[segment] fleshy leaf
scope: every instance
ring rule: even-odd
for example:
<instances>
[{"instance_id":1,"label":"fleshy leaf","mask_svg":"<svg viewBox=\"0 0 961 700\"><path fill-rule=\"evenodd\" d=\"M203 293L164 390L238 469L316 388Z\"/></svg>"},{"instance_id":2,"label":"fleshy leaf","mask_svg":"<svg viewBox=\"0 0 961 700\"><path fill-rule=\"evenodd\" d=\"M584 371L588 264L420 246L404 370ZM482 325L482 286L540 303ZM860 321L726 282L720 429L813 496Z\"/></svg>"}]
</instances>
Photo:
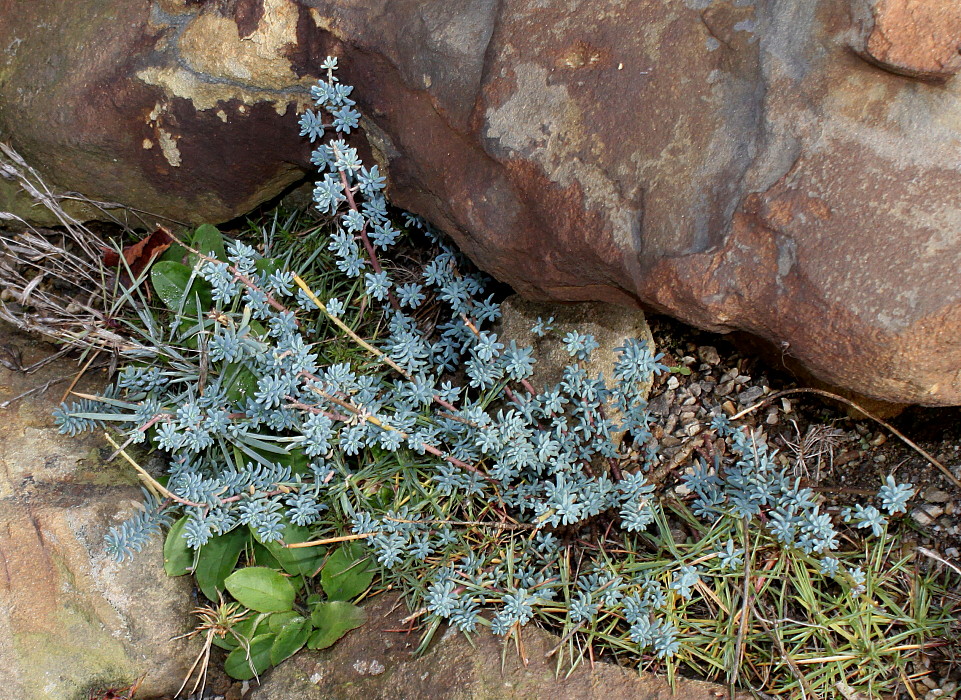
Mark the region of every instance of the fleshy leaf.
<instances>
[{"instance_id":1,"label":"fleshy leaf","mask_svg":"<svg viewBox=\"0 0 961 700\"><path fill-rule=\"evenodd\" d=\"M164 542L164 568L167 575L174 577L187 574L193 566L195 553L188 545L183 535L185 526L189 520L189 516L183 516L170 529Z\"/></svg>"},{"instance_id":2,"label":"fleshy leaf","mask_svg":"<svg viewBox=\"0 0 961 700\"><path fill-rule=\"evenodd\" d=\"M151 280L154 289L161 300L170 310L177 312L181 311L186 316L192 318L198 316L198 308L197 300L199 296L200 306L204 309L209 309L212 303L211 290L210 284L200 277L194 276L190 267L177 262L163 261L155 264L151 270Z\"/></svg>"},{"instance_id":3,"label":"fleshy leaf","mask_svg":"<svg viewBox=\"0 0 961 700\"><path fill-rule=\"evenodd\" d=\"M223 236L217 228L209 224L204 224L197 228L191 241L191 247L197 250L201 253L215 258L223 262L227 262L227 258L225 250ZM195 257L191 255L191 260Z\"/></svg>"},{"instance_id":4,"label":"fleshy leaf","mask_svg":"<svg viewBox=\"0 0 961 700\"><path fill-rule=\"evenodd\" d=\"M287 548L285 544L299 543L307 541L310 535L310 529L289 523L285 527L282 541L277 541L262 543L268 551L286 572L293 575L312 576L323 562L326 551L325 547Z\"/></svg>"},{"instance_id":5,"label":"fleshy leaf","mask_svg":"<svg viewBox=\"0 0 961 700\"><path fill-rule=\"evenodd\" d=\"M299 616L290 621L277 633L270 652L270 661L274 666L292 655L305 645L313 630L310 620Z\"/></svg>"},{"instance_id":6,"label":"fleshy leaf","mask_svg":"<svg viewBox=\"0 0 961 700\"><path fill-rule=\"evenodd\" d=\"M210 539L200 550L195 571L195 577L198 585L205 596L212 601L218 601L218 590L223 590L225 579L236 566L241 552L246 544L248 536L246 530L240 529Z\"/></svg>"}]
</instances>

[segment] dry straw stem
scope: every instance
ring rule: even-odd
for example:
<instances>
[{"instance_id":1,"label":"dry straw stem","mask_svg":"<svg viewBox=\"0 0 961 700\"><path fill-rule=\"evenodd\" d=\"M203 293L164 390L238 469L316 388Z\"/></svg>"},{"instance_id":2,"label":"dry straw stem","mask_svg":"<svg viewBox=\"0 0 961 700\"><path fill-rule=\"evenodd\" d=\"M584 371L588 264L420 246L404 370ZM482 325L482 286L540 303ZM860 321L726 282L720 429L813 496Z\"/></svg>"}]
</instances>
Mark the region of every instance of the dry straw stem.
<instances>
[{"instance_id":1,"label":"dry straw stem","mask_svg":"<svg viewBox=\"0 0 961 700\"><path fill-rule=\"evenodd\" d=\"M105 312L116 295L114 275L104 268L102 256L107 242L64 209L63 202L77 202L90 211L98 211L97 218L115 224L122 233L133 234L132 226L149 227L145 219L171 219L115 203L93 200L76 193L61 193L46 185L42 177L10 146L0 142L0 177L14 182L38 206L50 212L58 224L58 230L37 229L22 218L9 212L0 212L0 224L7 222L20 233L0 228L0 286L5 290L0 302L0 318L25 331L36 332L78 349L101 348L120 350L130 347L128 340L110 330L110 323Z\"/></svg>"},{"instance_id":2,"label":"dry straw stem","mask_svg":"<svg viewBox=\"0 0 961 700\"><path fill-rule=\"evenodd\" d=\"M387 364L396 371L410 381L411 379L410 375L390 358L381 351L369 344L361 338L341 320L329 312L326 307L303 280L300 276L295 274L294 279L295 283L301 288L311 301L341 330L355 342L368 352Z\"/></svg>"},{"instance_id":3,"label":"dry straw stem","mask_svg":"<svg viewBox=\"0 0 961 700\"><path fill-rule=\"evenodd\" d=\"M286 544L285 547L291 549L304 548L357 540L369 538L379 534L378 532L366 533L340 536L298 543L294 543Z\"/></svg>"},{"instance_id":4,"label":"dry straw stem","mask_svg":"<svg viewBox=\"0 0 961 700\"><path fill-rule=\"evenodd\" d=\"M108 433L104 433L104 437L108 441L118 454L134 467L140 477L148 486L152 490L162 495L171 500L184 505L199 507L203 508L206 505L188 501L179 497L174 494L161 484L128 455L120 445L115 441L111 437Z\"/></svg>"}]
</instances>

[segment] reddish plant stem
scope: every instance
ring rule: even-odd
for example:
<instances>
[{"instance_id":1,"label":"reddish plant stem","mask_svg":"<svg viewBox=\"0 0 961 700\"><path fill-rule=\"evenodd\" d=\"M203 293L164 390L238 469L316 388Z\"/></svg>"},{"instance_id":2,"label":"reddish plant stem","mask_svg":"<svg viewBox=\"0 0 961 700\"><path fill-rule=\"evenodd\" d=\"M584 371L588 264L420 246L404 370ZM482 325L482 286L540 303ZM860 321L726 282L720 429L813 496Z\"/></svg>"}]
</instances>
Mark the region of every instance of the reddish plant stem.
<instances>
[{"instance_id":1,"label":"reddish plant stem","mask_svg":"<svg viewBox=\"0 0 961 700\"><path fill-rule=\"evenodd\" d=\"M364 416L361 409L350 402L339 398L314 385L309 388L325 399L332 402L364 420L369 421L385 430L397 431L405 440L409 438L409 434L385 423L375 416L370 415ZM476 467L445 453L437 447L424 443L425 451L443 459L458 467L474 473L497 486L497 481ZM293 402L290 407L321 411L321 409L297 402ZM346 416L340 416L339 420L346 421L350 419ZM291 397L286 397L292 401Z\"/></svg>"},{"instance_id":2,"label":"reddish plant stem","mask_svg":"<svg viewBox=\"0 0 961 700\"><path fill-rule=\"evenodd\" d=\"M372 267L375 273L379 274L382 270L376 251L369 238L367 232L367 220L365 219L364 224L359 234L359 236L370 259ZM345 171L340 171L341 178L348 204L351 210L359 212L359 208L356 202ZM401 310L398 302L392 291L388 291L388 298L392 308L397 311Z\"/></svg>"},{"instance_id":3,"label":"reddish plant stem","mask_svg":"<svg viewBox=\"0 0 961 700\"><path fill-rule=\"evenodd\" d=\"M166 418L172 418L172 414L162 413L158 413L143 425L138 428L138 431L145 432L157 422L161 419Z\"/></svg>"},{"instance_id":4,"label":"reddish plant stem","mask_svg":"<svg viewBox=\"0 0 961 700\"><path fill-rule=\"evenodd\" d=\"M227 264L227 268L233 275L235 280L239 281L247 287L264 293L267 299L268 304L280 312L289 312L288 308L279 302L271 295L256 285L250 278L243 274L234 266L227 263L223 264ZM209 256L193 248L180 241L180 245L190 252L207 262L216 263L222 263L224 262ZM177 239L167 232L172 238ZM299 327L299 319L297 323Z\"/></svg>"},{"instance_id":5,"label":"reddish plant stem","mask_svg":"<svg viewBox=\"0 0 961 700\"><path fill-rule=\"evenodd\" d=\"M432 398L434 402L451 412L456 414L460 411L458 409L450 403L444 400L438 395L434 395Z\"/></svg>"},{"instance_id":6,"label":"reddish plant stem","mask_svg":"<svg viewBox=\"0 0 961 700\"><path fill-rule=\"evenodd\" d=\"M348 416L334 412L325 410L300 402L295 401L289 396L285 398L292 402L288 404L284 407L297 409L309 412L315 414L323 415L333 420L345 422L351 419Z\"/></svg>"}]
</instances>

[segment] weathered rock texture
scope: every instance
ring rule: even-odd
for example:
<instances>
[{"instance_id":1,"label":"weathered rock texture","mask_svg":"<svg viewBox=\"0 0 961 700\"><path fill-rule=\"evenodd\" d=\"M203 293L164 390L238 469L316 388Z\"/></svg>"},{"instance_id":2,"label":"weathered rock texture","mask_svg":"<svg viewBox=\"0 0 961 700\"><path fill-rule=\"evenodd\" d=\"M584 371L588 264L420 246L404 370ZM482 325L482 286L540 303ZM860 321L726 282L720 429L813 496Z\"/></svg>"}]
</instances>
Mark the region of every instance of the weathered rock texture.
<instances>
[{"instance_id":1,"label":"weathered rock texture","mask_svg":"<svg viewBox=\"0 0 961 700\"><path fill-rule=\"evenodd\" d=\"M680 678L675 695L665 678L636 672L607 663L596 663L593 670L587 660L570 674L557 677L556 656L545 657L561 640L532 626L522 630L525 665L512 642L505 651L502 638L495 638L485 629L469 640L456 632L449 632L424 655L416 658L411 653L419 640L416 634L400 633L407 610L393 595L377 599L368 606L369 623L354 631L326 652L302 652L269 673L262 686L253 690L249 700L390 700L401 698L410 700L548 700L552 698L578 700L717 700L730 697L722 686Z\"/></svg>"},{"instance_id":2,"label":"weathered rock texture","mask_svg":"<svg viewBox=\"0 0 961 700\"><path fill-rule=\"evenodd\" d=\"M3 427L0 436L0 683L0 697L22 700L87 700L89 689L124 688L143 674L144 680L137 697L150 698L175 693L199 649L200 640L171 640L191 629L191 581L165 577L159 537L133 560L121 565L105 557L103 538L108 528L131 515L141 495L127 470L104 465L97 448L101 443L92 436L84 439L57 435L50 414L66 384L59 385L46 394L34 394L0 411ZM0 368L0 401L4 402L74 368L61 362L30 376ZM0 350L29 343L0 323ZM27 362L39 356L27 345Z\"/></svg>"},{"instance_id":3,"label":"weathered rock texture","mask_svg":"<svg viewBox=\"0 0 961 700\"><path fill-rule=\"evenodd\" d=\"M853 47L869 60L888 70L909 76L936 81L946 80L961 70L961 5L953 0L861 0L861 13L859 19L861 35Z\"/></svg>"},{"instance_id":4,"label":"weathered rock texture","mask_svg":"<svg viewBox=\"0 0 961 700\"><path fill-rule=\"evenodd\" d=\"M164 0L83 4L0 2L0 133L58 185L185 220L221 220L240 213L296 178L306 161L294 114L325 53L342 56L342 78L355 85L371 147L388 174L393 202L424 215L449 232L477 263L528 297L643 304L712 331L740 329L761 337L829 383L892 402L961 404L961 212L954 199L961 186L961 85L957 79L961 24L955 0L597 0L428 0Z\"/></svg>"}]
</instances>

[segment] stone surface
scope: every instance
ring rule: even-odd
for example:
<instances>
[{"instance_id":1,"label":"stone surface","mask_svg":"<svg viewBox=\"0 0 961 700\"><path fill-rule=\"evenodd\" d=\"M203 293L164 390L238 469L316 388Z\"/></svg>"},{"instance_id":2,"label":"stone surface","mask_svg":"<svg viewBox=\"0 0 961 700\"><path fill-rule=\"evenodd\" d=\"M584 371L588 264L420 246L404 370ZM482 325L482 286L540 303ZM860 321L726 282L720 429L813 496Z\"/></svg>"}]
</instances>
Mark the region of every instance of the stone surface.
<instances>
[{"instance_id":1,"label":"stone surface","mask_svg":"<svg viewBox=\"0 0 961 700\"><path fill-rule=\"evenodd\" d=\"M652 353L656 353L653 336L642 311L610 304L596 303L563 304L528 301L514 294L501 304L502 315L495 328L499 341L505 344L514 341L520 347L533 347L536 362L533 374L528 383L537 393L552 388L562 381L564 370L573 361L564 344L564 337L571 332L592 335L598 346L591 354L589 362L584 363L589 375L594 378L603 377L609 387L615 386L614 367L619 357L617 350L629 338L646 341ZM543 337L531 332L538 320L551 321L552 331ZM621 420L622 414L610 401L603 406L604 414L616 423ZM653 383L653 377L639 388L639 395L646 398ZM623 439L624 432L614 432L611 436L616 445Z\"/></svg>"},{"instance_id":2,"label":"stone surface","mask_svg":"<svg viewBox=\"0 0 961 700\"><path fill-rule=\"evenodd\" d=\"M307 160L293 114L325 53L337 54L364 114L366 132L396 204L424 215L450 234L480 266L527 297L568 301L595 300L647 306L708 330L749 332L829 384L890 402L961 405L961 235L961 212L952 199L961 186L961 83L946 78L957 69L958 5L950 0L683 0L601 0L590 4L535 0L397 0L359 3L342 0L164 0L63 5L46 0L28 4L0 0L0 83L0 132L55 184L183 220L222 220L240 213L297 177Z\"/></svg>"},{"instance_id":3,"label":"stone surface","mask_svg":"<svg viewBox=\"0 0 961 700\"><path fill-rule=\"evenodd\" d=\"M896 73L928 80L943 81L956 74L961 68L961 5L953 0L861 0L859 16L860 34L854 46L864 57L882 67Z\"/></svg>"},{"instance_id":4,"label":"stone surface","mask_svg":"<svg viewBox=\"0 0 961 700\"><path fill-rule=\"evenodd\" d=\"M106 530L131 514L141 496L128 469L102 463L99 439L61 437L52 425L50 413L67 384L62 382L44 393L33 394L0 412L4 426L0 442L0 685L3 696L23 700L86 700L91 688L124 687L143 675L144 680L137 698L152 698L175 693L199 649L199 641L170 640L190 630L192 601L190 580L166 578L162 566L162 546L159 538L125 565L105 558L103 540ZM62 360L29 375L0 368L0 402L64 374L71 378L77 367ZM0 345L23 348L26 363L50 351L0 326Z\"/></svg>"},{"instance_id":5,"label":"stone surface","mask_svg":"<svg viewBox=\"0 0 961 700\"><path fill-rule=\"evenodd\" d=\"M148 227L162 217L194 223L223 221L245 213L302 176L308 150L298 133L296 111L304 105L308 85L315 80L301 73L295 43L302 12L289 0L260 0L218 3L177 0L96 3L64 5L48 0L23 5L15 0L0 0L0 140L11 143L53 186L80 192L94 199L125 203L144 211ZM0 205L49 224L27 199L0 181ZM93 214L80 206L79 216Z\"/></svg>"},{"instance_id":6,"label":"stone surface","mask_svg":"<svg viewBox=\"0 0 961 700\"><path fill-rule=\"evenodd\" d=\"M556 657L544 658L560 639L532 626L522 632L525 666L512 643L505 651L502 640L482 631L470 641L453 631L442 636L424 656L414 657L411 653L418 643L418 635L400 632L407 610L393 595L375 599L368 606L369 624L356 630L325 652L302 652L267 674L262 685L251 690L249 700L395 700L399 698L406 700L535 700L557 698L584 700L653 700L675 698L690 700L715 700L729 696L723 686L680 679L675 696L665 678L635 672L606 663L596 663L593 672L585 660L568 676L557 677Z\"/></svg>"},{"instance_id":7,"label":"stone surface","mask_svg":"<svg viewBox=\"0 0 961 700\"><path fill-rule=\"evenodd\" d=\"M572 360L564 345L563 338L570 332L593 335L599 347L591 353L588 371L592 377L603 376L609 386L613 386L614 367L618 357L617 348L630 338L646 341L653 354L655 352L653 336L642 311L601 303L562 304L546 302L532 302L515 295L505 300L501 306L502 316L495 329L501 342L506 344L513 340L521 347L532 347L537 361L530 382L538 392L557 385L562 379L563 370ZM542 338L531 331L539 318L545 321L553 317L552 331ZM639 392L646 396L652 386L649 381Z\"/></svg>"}]
</instances>

